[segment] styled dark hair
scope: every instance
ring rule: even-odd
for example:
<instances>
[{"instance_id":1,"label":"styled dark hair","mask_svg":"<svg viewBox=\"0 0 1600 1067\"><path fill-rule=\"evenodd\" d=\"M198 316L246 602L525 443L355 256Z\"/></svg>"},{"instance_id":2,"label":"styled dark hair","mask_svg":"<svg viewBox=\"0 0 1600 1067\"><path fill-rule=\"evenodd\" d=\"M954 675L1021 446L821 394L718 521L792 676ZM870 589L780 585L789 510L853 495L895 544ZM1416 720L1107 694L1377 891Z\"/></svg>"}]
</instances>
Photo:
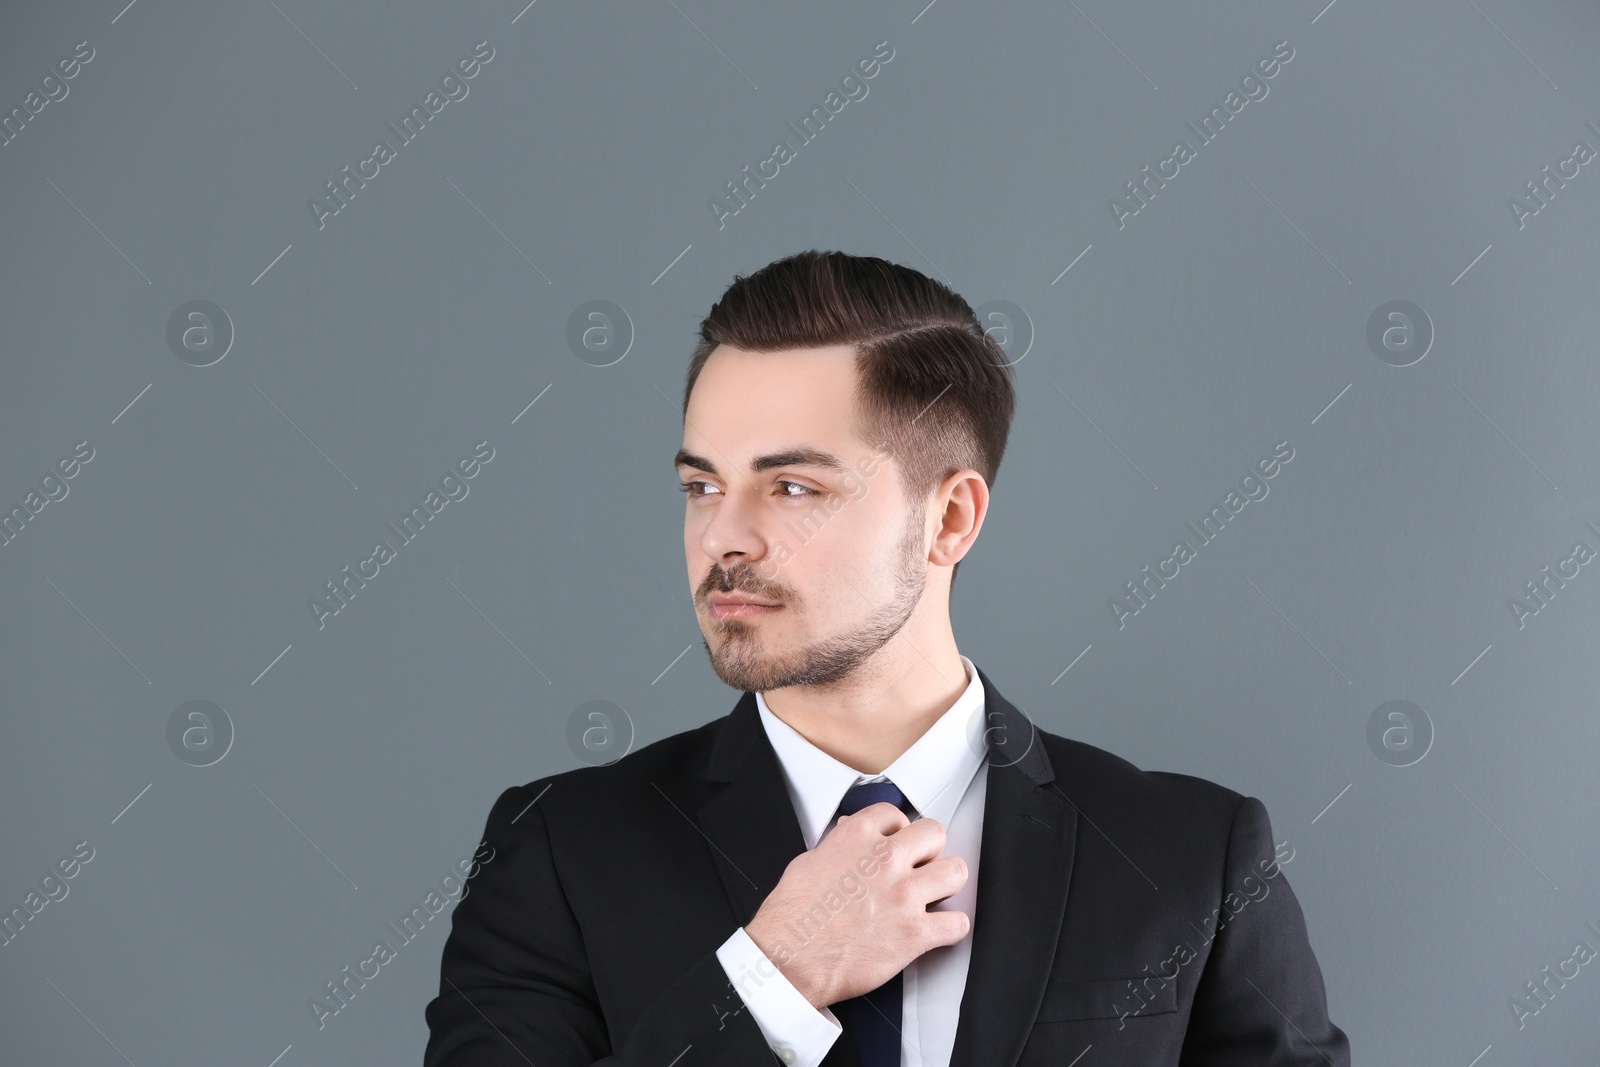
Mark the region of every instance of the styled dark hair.
<instances>
[{"instance_id":1,"label":"styled dark hair","mask_svg":"<svg viewBox=\"0 0 1600 1067\"><path fill-rule=\"evenodd\" d=\"M976 469L992 487L1004 453L1015 408L1014 372L1002 349L983 329L969 304L947 286L911 268L880 259L832 251L808 250L780 259L747 276L738 275L701 322L684 389L684 412L699 374L714 348L722 344L753 352L849 345L856 350L857 433L862 439L890 453L900 468L902 489L912 501L924 500L943 479L962 469Z\"/></svg>"}]
</instances>

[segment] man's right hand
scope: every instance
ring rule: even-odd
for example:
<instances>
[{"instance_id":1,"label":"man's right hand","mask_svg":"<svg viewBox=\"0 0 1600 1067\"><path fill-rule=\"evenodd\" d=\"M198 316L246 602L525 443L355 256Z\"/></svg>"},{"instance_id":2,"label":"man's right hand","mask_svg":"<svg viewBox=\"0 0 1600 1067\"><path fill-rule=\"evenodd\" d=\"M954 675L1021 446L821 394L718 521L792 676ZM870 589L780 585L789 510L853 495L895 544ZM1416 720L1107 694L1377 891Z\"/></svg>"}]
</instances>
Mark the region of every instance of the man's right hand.
<instances>
[{"instance_id":1,"label":"man's right hand","mask_svg":"<svg viewBox=\"0 0 1600 1067\"><path fill-rule=\"evenodd\" d=\"M940 856L947 838L944 826L928 817L912 821L894 804L879 802L841 819L816 847L796 856L744 930L806 1000L819 1009L876 989L929 949L959 942L971 929L970 917L954 909L929 910L929 905L944 900L962 888L970 877L966 863L959 856ZM832 911L827 903L843 900L843 907Z\"/></svg>"}]
</instances>

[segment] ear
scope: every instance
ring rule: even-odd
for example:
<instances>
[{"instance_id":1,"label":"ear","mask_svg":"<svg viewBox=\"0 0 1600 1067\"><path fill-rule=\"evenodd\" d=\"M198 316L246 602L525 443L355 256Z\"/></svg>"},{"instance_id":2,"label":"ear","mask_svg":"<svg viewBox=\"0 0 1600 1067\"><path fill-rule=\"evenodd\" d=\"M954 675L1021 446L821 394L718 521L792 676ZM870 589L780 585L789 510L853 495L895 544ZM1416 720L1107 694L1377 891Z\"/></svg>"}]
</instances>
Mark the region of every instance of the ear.
<instances>
[{"instance_id":1,"label":"ear","mask_svg":"<svg viewBox=\"0 0 1600 1067\"><path fill-rule=\"evenodd\" d=\"M952 474L942 482L933 497L934 512L938 517L928 561L939 566L952 566L961 561L976 541L988 509L990 496L988 485L976 470L967 469Z\"/></svg>"}]
</instances>

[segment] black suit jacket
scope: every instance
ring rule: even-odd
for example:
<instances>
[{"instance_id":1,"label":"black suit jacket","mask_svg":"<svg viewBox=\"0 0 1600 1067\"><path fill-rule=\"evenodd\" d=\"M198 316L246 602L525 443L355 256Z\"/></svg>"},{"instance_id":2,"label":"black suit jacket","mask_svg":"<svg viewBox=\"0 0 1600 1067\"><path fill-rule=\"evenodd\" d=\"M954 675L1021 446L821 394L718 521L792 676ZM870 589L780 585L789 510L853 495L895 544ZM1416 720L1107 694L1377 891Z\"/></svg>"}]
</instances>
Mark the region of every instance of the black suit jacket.
<instances>
[{"instance_id":1,"label":"black suit jacket","mask_svg":"<svg viewBox=\"0 0 1600 1067\"><path fill-rule=\"evenodd\" d=\"M950 1067L1098 1067L1102 1065L1349 1065L1348 1041L1327 1015L1324 984L1261 801L1189 775L1144 771L1103 750L1037 729L979 670L987 706L989 757L972 949ZM656 742L609 765L570 770L505 790L492 807L483 837L494 849L457 904L442 955L440 993L427 1006L426 1067L703 1067L752 1067L779 1062L720 965L714 951L755 912L805 842L751 692L724 718ZM823 1067L860 1067L853 1044L844 1034L831 1047Z\"/></svg>"}]
</instances>

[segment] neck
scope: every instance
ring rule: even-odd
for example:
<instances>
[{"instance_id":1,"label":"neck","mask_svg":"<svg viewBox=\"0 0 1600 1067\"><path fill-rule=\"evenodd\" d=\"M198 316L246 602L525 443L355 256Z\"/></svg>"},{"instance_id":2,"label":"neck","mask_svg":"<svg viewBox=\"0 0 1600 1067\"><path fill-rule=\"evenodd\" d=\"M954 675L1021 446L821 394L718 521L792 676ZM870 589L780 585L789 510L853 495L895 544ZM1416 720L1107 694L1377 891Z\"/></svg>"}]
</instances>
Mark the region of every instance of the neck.
<instances>
[{"instance_id":1,"label":"neck","mask_svg":"<svg viewBox=\"0 0 1600 1067\"><path fill-rule=\"evenodd\" d=\"M794 686L761 694L769 710L820 750L865 775L879 775L918 740L955 703L970 682L946 619L942 632L911 634L908 627L846 679L824 686Z\"/></svg>"}]
</instances>

